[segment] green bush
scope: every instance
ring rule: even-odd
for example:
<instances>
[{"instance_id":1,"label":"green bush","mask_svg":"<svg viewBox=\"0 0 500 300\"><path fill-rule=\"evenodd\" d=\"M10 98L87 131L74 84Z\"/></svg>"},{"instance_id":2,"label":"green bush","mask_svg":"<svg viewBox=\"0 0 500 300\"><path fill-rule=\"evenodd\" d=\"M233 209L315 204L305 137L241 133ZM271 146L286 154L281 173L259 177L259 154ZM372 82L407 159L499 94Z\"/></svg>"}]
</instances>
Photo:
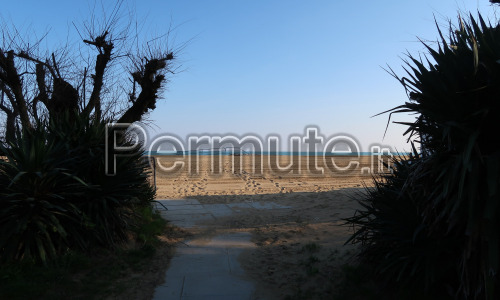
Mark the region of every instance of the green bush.
<instances>
[{"instance_id":1,"label":"green bush","mask_svg":"<svg viewBox=\"0 0 500 300\"><path fill-rule=\"evenodd\" d=\"M416 113L417 117L414 123L402 123L409 127L405 134L419 142L421 156L412 164L407 173L397 172L385 182L377 181L375 190L367 196L365 212L349 220L355 225L359 226L351 241L366 243L367 249L362 253L374 253L381 247L383 253L392 253L379 263L379 270L392 260L393 279L401 279L400 274L407 274L409 257L421 257L424 261L413 260L409 281L414 280L413 287L423 289L434 281L437 286L441 279L447 284L451 296L458 298L495 299L499 298L500 228L500 138L499 108L500 104L500 27L487 24L480 15L477 20L471 16L466 23L461 18L457 29L451 27L448 41L439 29L441 40L436 50L425 44L430 56L421 60L408 55L406 78L393 74L406 89L409 99L406 103L391 110L391 113ZM377 226L394 222L397 214L401 214L401 221L408 226L397 235L396 229L389 229L386 225L381 231ZM381 245L394 237L392 250ZM433 279L420 281L420 272ZM380 200L389 205L379 206ZM394 227L402 224L396 221ZM422 248L425 244L429 251ZM435 249L433 258L431 249Z\"/></svg>"},{"instance_id":2,"label":"green bush","mask_svg":"<svg viewBox=\"0 0 500 300\"><path fill-rule=\"evenodd\" d=\"M150 203L154 198L154 190L149 184L146 166L141 163L141 153L131 152L129 156L117 157L116 176L105 175L105 134L106 122L96 122L84 117L67 117L52 121L47 124L38 124L35 128L23 130L15 141L6 147L0 147L0 154L3 158L0 164L0 256L3 261L29 259L45 261L68 249L89 250L96 246L114 247L127 239L127 233L137 219L136 208ZM123 138L123 146L128 142Z\"/></svg>"}]
</instances>

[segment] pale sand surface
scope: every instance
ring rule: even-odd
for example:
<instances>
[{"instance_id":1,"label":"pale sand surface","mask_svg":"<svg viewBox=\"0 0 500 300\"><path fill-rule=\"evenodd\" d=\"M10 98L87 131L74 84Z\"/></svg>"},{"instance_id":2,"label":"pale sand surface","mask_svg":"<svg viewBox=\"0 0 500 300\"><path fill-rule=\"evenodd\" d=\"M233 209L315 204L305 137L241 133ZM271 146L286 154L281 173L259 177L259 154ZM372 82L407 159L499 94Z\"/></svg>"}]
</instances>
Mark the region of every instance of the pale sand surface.
<instances>
[{"instance_id":1,"label":"pale sand surface","mask_svg":"<svg viewBox=\"0 0 500 300\"><path fill-rule=\"evenodd\" d=\"M156 169L157 179L157 198L162 199L198 196L243 195L253 195L282 194L294 192L318 192L336 190L343 188L362 187L363 181L371 185L371 175L365 171L362 175L361 170L366 168L377 169L377 165L372 162L372 156L362 156L358 159L350 157L335 157L334 162L339 168L346 167L350 161L359 161L359 166L351 172L337 171L331 172L321 157L317 158L317 166L324 168L324 174L313 175L308 172L308 164L312 170L315 161L307 161L306 157L301 157L300 165L295 164L292 170L301 174L277 174L269 167L268 160L280 160L280 166L285 166L290 162L291 156L261 156L264 164L260 174L252 169L252 156L243 156L222 156L220 160L220 171L217 175L212 173L212 156L198 156L198 173L190 172L189 159L193 159L192 165L196 165L195 158L188 156L183 157L175 156L166 156L158 157ZM184 168L178 172L174 173L162 171L161 166L168 167L172 166L175 161L184 162ZM205 197L202 202L212 201L217 202L222 200L234 202L229 198ZM241 168L231 161L242 158ZM261 158L259 155L255 160L259 162Z\"/></svg>"},{"instance_id":2,"label":"pale sand surface","mask_svg":"<svg viewBox=\"0 0 500 300\"><path fill-rule=\"evenodd\" d=\"M189 229L193 234L210 236L234 232L252 232L252 241L259 247L246 251L240 256L240 260L249 277L257 283L257 299L280 299L288 295L303 294L309 299L322 299L329 296L335 289L341 275L340 265L344 264L354 249L352 245L343 246L352 232L348 226L342 226L344 218L352 216L359 205L356 200L360 198L364 185L372 186L372 175L366 172L361 175L361 168L370 167L372 163L371 157L361 157L359 167L349 174L341 172L334 173L326 172L321 176L315 176L306 173L290 175L273 173L266 162L261 175L252 172L250 156L242 156L242 167L235 170L231 167L231 160L241 157L225 156L221 159L221 173L217 176L211 173L211 156L199 156L199 174L189 174L187 156L184 169L176 174L162 174L157 165L157 199L196 199L202 204L214 204L219 203L234 204L247 202L276 205L275 209L262 210L243 207L237 210L238 214L218 218L214 221L203 221L203 226ZM165 166L171 166L173 161L180 157L159 157L159 162ZM349 157L336 158L336 163L342 167L347 166ZM307 161L303 157L300 166L302 171L307 170ZM280 157L284 166L291 157ZM319 166L324 166L320 160Z\"/></svg>"}]
</instances>

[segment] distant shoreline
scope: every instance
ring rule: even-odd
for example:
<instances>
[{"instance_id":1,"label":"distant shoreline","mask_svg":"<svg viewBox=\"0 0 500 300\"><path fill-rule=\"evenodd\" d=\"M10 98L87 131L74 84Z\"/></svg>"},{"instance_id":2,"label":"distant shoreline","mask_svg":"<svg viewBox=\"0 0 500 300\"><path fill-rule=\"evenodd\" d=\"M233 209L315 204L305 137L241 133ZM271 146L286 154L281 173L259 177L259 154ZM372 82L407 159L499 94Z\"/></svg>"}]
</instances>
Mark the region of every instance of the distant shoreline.
<instances>
[{"instance_id":1,"label":"distant shoreline","mask_svg":"<svg viewBox=\"0 0 500 300\"><path fill-rule=\"evenodd\" d=\"M390 155L397 156L401 155L405 156L411 154L407 152L348 152L344 153L340 152L332 153L317 152L313 153L305 152L258 152L254 153L250 152L244 152L242 153L235 153L242 155L252 155L275 156L348 156L352 157L363 156L371 156ZM202 151L195 151L173 152L144 151L143 156L170 156L193 155L207 156L216 155L233 155L233 151L207 150Z\"/></svg>"}]
</instances>

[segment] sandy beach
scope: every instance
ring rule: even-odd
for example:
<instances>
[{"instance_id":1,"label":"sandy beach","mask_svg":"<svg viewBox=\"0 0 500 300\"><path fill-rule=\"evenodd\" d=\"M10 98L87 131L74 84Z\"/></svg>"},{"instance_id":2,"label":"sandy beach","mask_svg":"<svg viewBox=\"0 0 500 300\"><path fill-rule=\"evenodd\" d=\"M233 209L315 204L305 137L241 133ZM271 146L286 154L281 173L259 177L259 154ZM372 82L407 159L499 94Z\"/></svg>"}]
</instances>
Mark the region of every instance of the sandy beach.
<instances>
[{"instance_id":1,"label":"sandy beach","mask_svg":"<svg viewBox=\"0 0 500 300\"><path fill-rule=\"evenodd\" d=\"M345 263L354 250L353 246L344 244L352 230L344 225L342 219L353 215L359 206L357 202L364 190L364 186L372 186L372 172L360 172L364 168L373 168L373 158L369 156L360 157L358 166L350 172L330 172L322 160L308 162L305 157L301 157L300 164L296 164L288 174L278 173L265 162L261 174L252 170L252 156L223 156L220 160L220 174L213 174L212 156L198 156L198 174L191 172L187 160L184 169L174 174L161 171L161 167L172 166L175 161L181 161L181 157L169 156L157 157L156 173L157 199L195 199L204 204L253 202L264 205L271 203L279 208L270 210L241 209L237 216L230 216L203 223L205 230L190 232L195 235L214 235L223 233L243 231L252 233L252 241L259 247L255 250L245 252L240 258L242 265L249 275L258 285L257 298L280 299L287 296L305 295L309 298L318 299L326 297L334 293L341 275L340 266ZM264 161L271 159L277 159L283 167L294 157L288 156L281 157L263 157ZM325 169L324 174L311 174L307 168L313 163ZM336 157L337 167L346 167L352 157ZM233 167L233 160L242 158L241 166Z\"/></svg>"},{"instance_id":2,"label":"sandy beach","mask_svg":"<svg viewBox=\"0 0 500 300\"><path fill-rule=\"evenodd\" d=\"M227 195L276 195L300 192L324 192L346 188L362 187L363 183L370 184L372 173L367 169L376 171L381 165L376 163L377 157L368 156L352 157L335 157L334 161L339 170L330 171L322 157L318 157L316 162L304 156L297 158L301 161L293 165L288 173L276 171L268 162L277 160L281 167L290 164L294 156L257 156L253 159L251 155L235 156L221 156L218 170L213 171L213 156L204 155L192 159L192 165L197 164L196 171L188 166L190 157L168 156L157 157L156 172L157 199L176 199L186 197L213 196L199 199L204 202L233 201L230 197L216 197ZM163 171L163 168L171 167L175 162L183 163L184 167L177 172ZM350 162L360 164L351 170L340 170L348 166ZM314 174L309 170L314 170L314 163L317 169L323 168L323 174ZM258 171L261 159L263 163L262 169ZM241 159L240 165L232 161ZM253 160L257 161L255 168L253 165ZM241 200L246 198L241 196Z\"/></svg>"}]
</instances>

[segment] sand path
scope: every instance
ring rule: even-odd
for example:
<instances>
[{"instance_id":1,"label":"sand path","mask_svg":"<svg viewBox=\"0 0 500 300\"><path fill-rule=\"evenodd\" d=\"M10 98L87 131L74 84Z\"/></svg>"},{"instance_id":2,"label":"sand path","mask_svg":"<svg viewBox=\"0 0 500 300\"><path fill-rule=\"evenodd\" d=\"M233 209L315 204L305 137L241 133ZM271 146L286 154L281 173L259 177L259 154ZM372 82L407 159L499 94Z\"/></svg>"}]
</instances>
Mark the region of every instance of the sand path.
<instances>
[{"instance_id":1,"label":"sand path","mask_svg":"<svg viewBox=\"0 0 500 300\"><path fill-rule=\"evenodd\" d=\"M246 170L247 164L235 172L225 160L223 173L215 178L210 172L210 162L204 159L201 163L199 175L194 176L185 172L172 177L157 176L158 198L167 199L164 203L190 205L189 209L180 205L164 213L166 218L193 234L193 244L185 243L193 247L208 248L224 256L226 261L233 261L222 266L231 277L231 265L245 271L234 278L250 284L243 294L234 299L281 299L287 296L303 295L309 299L322 299L335 293L335 285L341 276L340 268L354 251L353 246L343 244L351 234L350 228L343 226L343 218L352 216L359 206L356 200L361 197L363 184L371 185L371 176L356 174L317 177L305 176L282 176L266 172L256 175ZM245 236L244 246L230 244L225 237L238 237ZM186 255L184 245L178 248L180 255ZM178 297L196 294L177 292ZM201 276L210 279L215 278L208 273ZM226 246L219 248L221 238ZM206 296L211 292L206 290L201 292ZM169 284L168 270L166 284Z\"/></svg>"}]
</instances>

